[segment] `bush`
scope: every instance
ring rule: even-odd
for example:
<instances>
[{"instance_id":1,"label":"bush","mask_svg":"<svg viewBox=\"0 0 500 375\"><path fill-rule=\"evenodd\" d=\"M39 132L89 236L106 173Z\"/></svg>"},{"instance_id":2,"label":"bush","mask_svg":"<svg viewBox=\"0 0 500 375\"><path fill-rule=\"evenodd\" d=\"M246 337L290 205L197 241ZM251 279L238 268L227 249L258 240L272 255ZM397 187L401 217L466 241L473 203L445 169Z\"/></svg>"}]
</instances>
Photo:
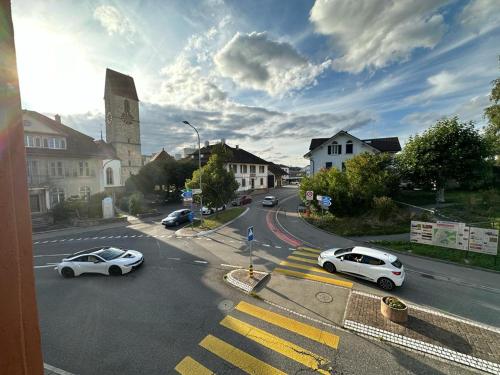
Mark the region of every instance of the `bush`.
<instances>
[{"instance_id":1,"label":"bush","mask_svg":"<svg viewBox=\"0 0 500 375\"><path fill-rule=\"evenodd\" d=\"M144 198L142 194L138 192L132 194L129 198L128 202L128 206L130 214L135 215L136 215L143 212L144 200Z\"/></svg>"},{"instance_id":2,"label":"bush","mask_svg":"<svg viewBox=\"0 0 500 375\"><path fill-rule=\"evenodd\" d=\"M118 205L121 210L128 212L129 210L129 196L124 196L119 199Z\"/></svg>"},{"instance_id":3,"label":"bush","mask_svg":"<svg viewBox=\"0 0 500 375\"><path fill-rule=\"evenodd\" d=\"M397 206L393 200L389 197L384 196L380 197L373 197L373 208L377 215L380 221L385 221L389 219L397 210Z\"/></svg>"}]
</instances>

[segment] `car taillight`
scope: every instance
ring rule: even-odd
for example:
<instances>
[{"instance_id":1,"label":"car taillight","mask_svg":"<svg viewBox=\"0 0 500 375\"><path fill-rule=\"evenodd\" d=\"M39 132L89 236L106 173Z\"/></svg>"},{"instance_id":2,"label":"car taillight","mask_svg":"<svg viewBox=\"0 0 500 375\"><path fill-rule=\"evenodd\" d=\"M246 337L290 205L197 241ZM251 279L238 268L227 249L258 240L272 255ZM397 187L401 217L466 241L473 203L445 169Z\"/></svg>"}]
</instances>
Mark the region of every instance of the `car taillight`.
<instances>
[{"instance_id":1,"label":"car taillight","mask_svg":"<svg viewBox=\"0 0 500 375\"><path fill-rule=\"evenodd\" d=\"M391 272L395 275L399 275L397 276L401 275L401 272L397 271L399 272L393 271Z\"/></svg>"}]
</instances>

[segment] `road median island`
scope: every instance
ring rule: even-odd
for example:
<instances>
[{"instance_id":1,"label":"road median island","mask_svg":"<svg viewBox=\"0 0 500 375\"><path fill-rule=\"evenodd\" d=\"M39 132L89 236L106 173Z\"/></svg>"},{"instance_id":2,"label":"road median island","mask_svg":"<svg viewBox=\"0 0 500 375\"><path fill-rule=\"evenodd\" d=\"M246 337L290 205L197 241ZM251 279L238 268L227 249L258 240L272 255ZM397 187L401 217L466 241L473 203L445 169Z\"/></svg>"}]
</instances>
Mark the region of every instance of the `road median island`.
<instances>
[{"instance_id":1,"label":"road median island","mask_svg":"<svg viewBox=\"0 0 500 375\"><path fill-rule=\"evenodd\" d=\"M242 207L234 207L203 218L203 225L201 225L201 221L197 220L193 223L186 226L176 231L176 236L188 237L192 237L204 235L210 233L219 229L224 226L228 225L248 211L248 208Z\"/></svg>"},{"instance_id":2,"label":"road median island","mask_svg":"<svg viewBox=\"0 0 500 375\"><path fill-rule=\"evenodd\" d=\"M415 243L408 241L372 241L373 244L386 248L400 252L422 256L456 263L461 265L477 267L489 270L500 271L500 259L495 260L496 256L492 255L477 253L431 245Z\"/></svg>"},{"instance_id":3,"label":"road median island","mask_svg":"<svg viewBox=\"0 0 500 375\"><path fill-rule=\"evenodd\" d=\"M267 272L253 271L253 277L250 277L249 271L246 269L236 269L231 271L225 275L225 280L230 284L248 293L250 293L262 283L267 279L270 274Z\"/></svg>"},{"instance_id":4,"label":"road median island","mask_svg":"<svg viewBox=\"0 0 500 375\"><path fill-rule=\"evenodd\" d=\"M380 308L380 297L357 291L352 291L348 301L343 326L352 331L435 356L494 374L498 374L500 370L500 330L496 328L459 318L426 308L411 304L406 304L408 308L408 321L404 323L395 323L383 317Z\"/></svg>"}]
</instances>

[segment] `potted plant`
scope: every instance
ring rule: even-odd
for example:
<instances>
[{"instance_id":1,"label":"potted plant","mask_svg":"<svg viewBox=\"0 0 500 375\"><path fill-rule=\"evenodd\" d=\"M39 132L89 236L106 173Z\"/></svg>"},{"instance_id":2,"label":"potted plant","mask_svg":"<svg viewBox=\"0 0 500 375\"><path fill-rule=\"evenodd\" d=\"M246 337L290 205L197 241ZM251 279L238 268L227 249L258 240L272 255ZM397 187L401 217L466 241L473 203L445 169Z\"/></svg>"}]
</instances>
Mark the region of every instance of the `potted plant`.
<instances>
[{"instance_id":1,"label":"potted plant","mask_svg":"<svg viewBox=\"0 0 500 375\"><path fill-rule=\"evenodd\" d=\"M381 312L384 317L394 322L399 323L405 323L408 319L408 309L406 305L396 297L389 296L381 297Z\"/></svg>"}]
</instances>

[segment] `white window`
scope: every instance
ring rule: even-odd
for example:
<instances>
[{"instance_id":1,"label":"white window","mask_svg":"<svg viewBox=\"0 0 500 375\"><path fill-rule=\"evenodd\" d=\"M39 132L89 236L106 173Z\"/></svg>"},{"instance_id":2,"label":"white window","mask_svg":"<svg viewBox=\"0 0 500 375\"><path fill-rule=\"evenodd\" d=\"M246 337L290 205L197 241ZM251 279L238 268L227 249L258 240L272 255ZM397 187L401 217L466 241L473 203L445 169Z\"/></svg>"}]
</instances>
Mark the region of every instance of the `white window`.
<instances>
[{"instance_id":1,"label":"white window","mask_svg":"<svg viewBox=\"0 0 500 375\"><path fill-rule=\"evenodd\" d=\"M41 141L40 137L35 137L35 147L41 147Z\"/></svg>"},{"instance_id":2,"label":"white window","mask_svg":"<svg viewBox=\"0 0 500 375\"><path fill-rule=\"evenodd\" d=\"M61 139L60 142L61 149L66 149L66 143L65 139Z\"/></svg>"},{"instance_id":3,"label":"white window","mask_svg":"<svg viewBox=\"0 0 500 375\"><path fill-rule=\"evenodd\" d=\"M49 147L48 143L48 139L47 138L43 138L43 146L44 148L48 148Z\"/></svg>"},{"instance_id":4,"label":"white window","mask_svg":"<svg viewBox=\"0 0 500 375\"><path fill-rule=\"evenodd\" d=\"M30 147L34 147L34 137L30 135L28 135L26 136L27 140L27 146Z\"/></svg>"},{"instance_id":5,"label":"white window","mask_svg":"<svg viewBox=\"0 0 500 375\"><path fill-rule=\"evenodd\" d=\"M256 173L256 166L254 165L250 165L250 173L256 174L254 173Z\"/></svg>"},{"instance_id":6,"label":"white window","mask_svg":"<svg viewBox=\"0 0 500 375\"><path fill-rule=\"evenodd\" d=\"M51 193L51 201L52 205L55 205L64 201L64 190L61 188L53 188L50 193Z\"/></svg>"},{"instance_id":7,"label":"white window","mask_svg":"<svg viewBox=\"0 0 500 375\"><path fill-rule=\"evenodd\" d=\"M264 184L264 179L262 178L260 178L260 185L263 186Z\"/></svg>"},{"instance_id":8,"label":"white window","mask_svg":"<svg viewBox=\"0 0 500 375\"><path fill-rule=\"evenodd\" d=\"M259 173L265 173L265 166L259 166Z\"/></svg>"},{"instance_id":9,"label":"white window","mask_svg":"<svg viewBox=\"0 0 500 375\"><path fill-rule=\"evenodd\" d=\"M346 149L345 153L348 154L352 154L353 152L353 142L350 140L346 142Z\"/></svg>"},{"instance_id":10,"label":"white window","mask_svg":"<svg viewBox=\"0 0 500 375\"><path fill-rule=\"evenodd\" d=\"M79 161L79 176L83 176L84 170L84 163L83 161Z\"/></svg>"},{"instance_id":11,"label":"white window","mask_svg":"<svg viewBox=\"0 0 500 375\"><path fill-rule=\"evenodd\" d=\"M247 165L240 165L240 173L242 174L246 174L247 172Z\"/></svg>"},{"instance_id":12,"label":"white window","mask_svg":"<svg viewBox=\"0 0 500 375\"><path fill-rule=\"evenodd\" d=\"M331 146L328 146L328 154L341 154L342 152L342 146L340 145L335 141L333 141Z\"/></svg>"},{"instance_id":13,"label":"white window","mask_svg":"<svg viewBox=\"0 0 500 375\"><path fill-rule=\"evenodd\" d=\"M238 168L237 164L232 164L231 168L232 166L232 171L236 174L237 172L237 168L238 170L237 166Z\"/></svg>"},{"instance_id":14,"label":"white window","mask_svg":"<svg viewBox=\"0 0 500 375\"><path fill-rule=\"evenodd\" d=\"M62 161L58 161L57 164L57 172L58 176L63 176L63 165Z\"/></svg>"},{"instance_id":15,"label":"white window","mask_svg":"<svg viewBox=\"0 0 500 375\"><path fill-rule=\"evenodd\" d=\"M88 201L90 198L90 196L91 192L89 187L87 186L84 186L80 187L80 197L83 199Z\"/></svg>"},{"instance_id":16,"label":"white window","mask_svg":"<svg viewBox=\"0 0 500 375\"><path fill-rule=\"evenodd\" d=\"M50 164L50 176L56 176L56 163L55 161L51 161Z\"/></svg>"},{"instance_id":17,"label":"white window","mask_svg":"<svg viewBox=\"0 0 500 375\"><path fill-rule=\"evenodd\" d=\"M56 148L55 147L55 138L49 138L48 141L48 147L52 149Z\"/></svg>"},{"instance_id":18,"label":"white window","mask_svg":"<svg viewBox=\"0 0 500 375\"><path fill-rule=\"evenodd\" d=\"M244 187L246 186L246 179L244 178L243 177L241 186Z\"/></svg>"},{"instance_id":19,"label":"white window","mask_svg":"<svg viewBox=\"0 0 500 375\"><path fill-rule=\"evenodd\" d=\"M106 181L107 185L112 185L114 184L113 179L113 169L110 167L109 166L106 170Z\"/></svg>"}]
</instances>

